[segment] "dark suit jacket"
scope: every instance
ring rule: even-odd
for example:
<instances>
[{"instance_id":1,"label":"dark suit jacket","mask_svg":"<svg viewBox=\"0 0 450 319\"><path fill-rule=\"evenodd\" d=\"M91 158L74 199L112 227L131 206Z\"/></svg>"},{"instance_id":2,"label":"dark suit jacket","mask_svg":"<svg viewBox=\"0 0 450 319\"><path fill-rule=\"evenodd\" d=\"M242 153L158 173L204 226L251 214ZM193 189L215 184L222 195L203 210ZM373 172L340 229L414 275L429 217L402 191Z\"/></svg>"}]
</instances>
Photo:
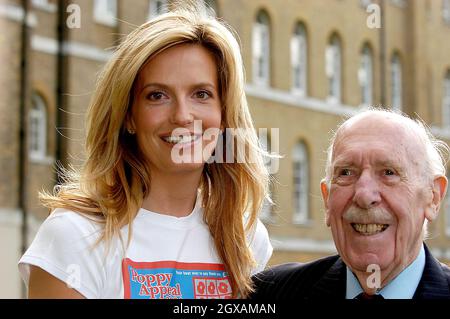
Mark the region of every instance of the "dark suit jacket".
<instances>
[{"instance_id":1,"label":"dark suit jacket","mask_svg":"<svg viewBox=\"0 0 450 319\"><path fill-rule=\"evenodd\" d=\"M276 266L253 276L256 291L249 297L252 299L269 299L273 300L300 299L317 299L321 298L338 299L345 299L346 291L346 267L339 255L335 255L304 264L296 263L290 263ZM425 250L426 260L423 274L415 293L412 299L450 299L450 268L436 260L425 245Z\"/></svg>"}]
</instances>

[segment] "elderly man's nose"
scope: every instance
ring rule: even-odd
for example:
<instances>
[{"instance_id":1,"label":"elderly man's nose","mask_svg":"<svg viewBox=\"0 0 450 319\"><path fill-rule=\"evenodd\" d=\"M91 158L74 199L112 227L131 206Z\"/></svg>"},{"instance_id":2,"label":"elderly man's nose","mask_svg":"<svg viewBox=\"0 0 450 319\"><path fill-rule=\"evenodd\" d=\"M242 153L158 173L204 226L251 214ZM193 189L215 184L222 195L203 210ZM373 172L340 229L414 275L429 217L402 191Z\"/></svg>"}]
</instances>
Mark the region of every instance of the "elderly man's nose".
<instances>
[{"instance_id":1,"label":"elderly man's nose","mask_svg":"<svg viewBox=\"0 0 450 319\"><path fill-rule=\"evenodd\" d=\"M381 200L379 189L379 185L377 181L371 176L370 172L363 172L356 183L355 186L354 202L360 207L366 209L376 206Z\"/></svg>"}]
</instances>

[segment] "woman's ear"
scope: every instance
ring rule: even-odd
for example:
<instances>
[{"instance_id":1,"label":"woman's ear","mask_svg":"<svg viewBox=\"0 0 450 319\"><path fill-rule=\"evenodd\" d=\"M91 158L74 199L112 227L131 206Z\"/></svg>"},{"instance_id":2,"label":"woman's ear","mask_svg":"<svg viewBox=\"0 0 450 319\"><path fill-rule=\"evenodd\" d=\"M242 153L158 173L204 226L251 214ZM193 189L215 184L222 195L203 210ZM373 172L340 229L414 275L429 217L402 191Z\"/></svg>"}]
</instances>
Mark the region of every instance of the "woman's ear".
<instances>
[{"instance_id":1,"label":"woman's ear","mask_svg":"<svg viewBox=\"0 0 450 319\"><path fill-rule=\"evenodd\" d=\"M133 119L131 115L129 114L126 116L125 123L124 127L127 132L132 135L135 134L136 130L136 127Z\"/></svg>"},{"instance_id":2,"label":"woman's ear","mask_svg":"<svg viewBox=\"0 0 450 319\"><path fill-rule=\"evenodd\" d=\"M441 203L441 202L445 196L447 188L448 182L447 178L444 176L440 176L434 179L431 192L432 192L432 197L430 202L425 211L425 217L428 221L432 221L436 219L438 215Z\"/></svg>"}]
</instances>

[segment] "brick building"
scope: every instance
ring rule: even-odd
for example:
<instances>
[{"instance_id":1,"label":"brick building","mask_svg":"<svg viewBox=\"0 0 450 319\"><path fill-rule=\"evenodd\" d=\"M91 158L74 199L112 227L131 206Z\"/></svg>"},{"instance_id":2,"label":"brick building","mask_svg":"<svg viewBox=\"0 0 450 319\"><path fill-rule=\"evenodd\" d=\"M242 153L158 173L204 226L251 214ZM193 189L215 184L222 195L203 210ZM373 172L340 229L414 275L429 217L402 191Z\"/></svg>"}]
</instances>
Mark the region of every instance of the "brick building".
<instances>
[{"instance_id":1,"label":"brick building","mask_svg":"<svg viewBox=\"0 0 450 319\"><path fill-rule=\"evenodd\" d=\"M448 142L450 138L450 0L216 0L207 2L215 9L217 15L229 23L239 34L247 77L246 91L256 126L273 134L264 144L283 155L273 176L276 181L271 190L276 206L264 209L263 216L275 248L271 264L291 261L304 261L336 252L330 232L325 225L319 183L324 174L325 153L332 130L345 118L367 105L385 105L420 117L430 125L434 133ZM108 58L113 47L137 25L164 11L167 0L27 0L0 0L0 59L8 62L0 64L0 84L3 92L0 101L0 255L3 261L0 267L0 297L18 298L24 295L16 264L23 250L29 243L48 212L38 204L37 192L42 189L51 189L57 180L54 165L56 161L78 165L83 158L84 115L94 86L97 73ZM429 244L441 260L450 262L450 206L444 204L438 221L431 225Z\"/></svg>"}]
</instances>

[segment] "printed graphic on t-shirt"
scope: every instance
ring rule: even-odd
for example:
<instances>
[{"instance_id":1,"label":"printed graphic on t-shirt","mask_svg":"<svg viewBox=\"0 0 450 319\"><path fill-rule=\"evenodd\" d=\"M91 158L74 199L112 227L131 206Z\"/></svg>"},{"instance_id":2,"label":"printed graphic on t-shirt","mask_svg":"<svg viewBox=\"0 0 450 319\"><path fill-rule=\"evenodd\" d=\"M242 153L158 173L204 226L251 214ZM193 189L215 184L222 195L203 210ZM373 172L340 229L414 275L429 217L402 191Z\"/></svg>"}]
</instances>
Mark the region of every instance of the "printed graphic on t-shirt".
<instances>
[{"instance_id":1,"label":"printed graphic on t-shirt","mask_svg":"<svg viewBox=\"0 0 450 319\"><path fill-rule=\"evenodd\" d=\"M122 260L122 269L124 285L124 299L224 299L231 298L232 294L231 287L226 273L222 264L199 263L187 263L172 261L146 262L135 262L128 258Z\"/></svg>"}]
</instances>

